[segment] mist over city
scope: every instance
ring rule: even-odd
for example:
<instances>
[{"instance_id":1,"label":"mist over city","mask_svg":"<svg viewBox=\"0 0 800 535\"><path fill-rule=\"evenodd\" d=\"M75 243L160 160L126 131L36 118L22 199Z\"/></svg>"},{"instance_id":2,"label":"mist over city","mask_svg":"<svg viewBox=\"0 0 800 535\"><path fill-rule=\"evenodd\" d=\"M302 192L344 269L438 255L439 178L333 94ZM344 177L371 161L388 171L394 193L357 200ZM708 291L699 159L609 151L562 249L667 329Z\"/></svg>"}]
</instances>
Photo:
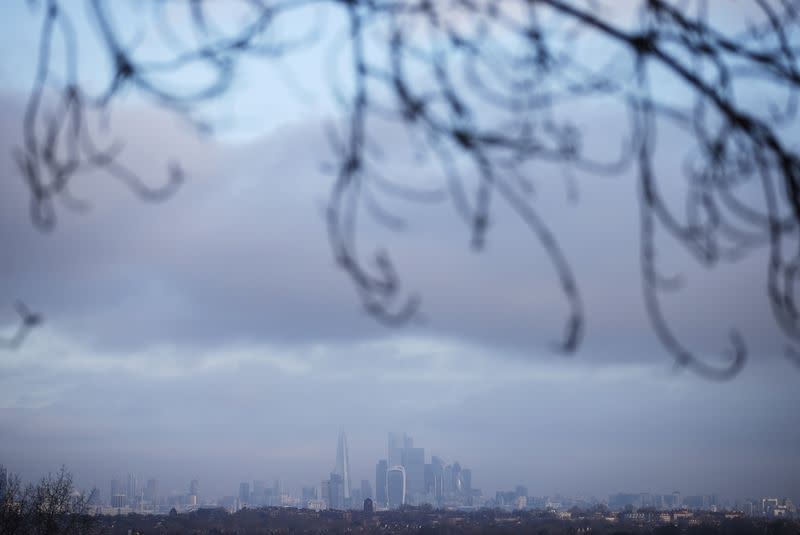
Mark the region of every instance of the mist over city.
<instances>
[{"instance_id":1,"label":"mist over city","mask_svg":"<svg viewBox=\"0 0 800 535\"><path fill-rule=\"evenodd\" d=\"M455 533L514 524L520 530L648 530L743 522L797 530L800 487L800 321L795 301L800 233L800 165L796 111L800 9L796 2L613 1L403 2L135 1L6 1L0 13L0 315L0 533L170 532L252 529L406 532L447 525ZM80 500L57 515L91 520L67 530L35 531L22 513L48 485Z\"/></svg>"}]
</instances>

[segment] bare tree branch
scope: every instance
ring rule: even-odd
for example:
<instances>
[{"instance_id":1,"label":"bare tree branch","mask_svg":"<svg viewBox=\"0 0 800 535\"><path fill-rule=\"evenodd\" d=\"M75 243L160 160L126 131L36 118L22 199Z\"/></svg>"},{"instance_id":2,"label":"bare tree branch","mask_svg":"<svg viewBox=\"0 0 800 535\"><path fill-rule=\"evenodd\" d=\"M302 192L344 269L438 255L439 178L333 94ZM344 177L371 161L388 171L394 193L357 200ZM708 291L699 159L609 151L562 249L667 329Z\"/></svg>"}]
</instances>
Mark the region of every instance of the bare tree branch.
<instances>
[{"instance_id":1,"label":"bare tree branch","mask_svg":"<svg viewBox=\"0 0 800 535\"><path fill-rule=\"evenodd\" d=\"M585 320L580 290L566 255L531 200L530 163L557 163L573 196L572 172L613 175L636 171L641 230L641 272L645 305L657 337L679 365L716 380L732 377L743 367L747 353L740 333L732 328L730 361L711 365L681 343L660 305L660 294L681 288L680 281L662 276L656 261L657 233L679 244L701 265L711 267L740 259L766 247L765 282L775 321L786 337L788 355L797 355L800 333L796 286L800 264L800 161L791 132L796 123L800 67L800 3L796 0L750 0L739 29L733 30L714 20L707 0L641 0L635 22L626 22L594 0L240 0L232 3L248 12L247 20L231 30L211 1L199 0L151 0L154 27L170 51L156 61L143 57L124 38L115 17L117 5L107 0L90 0L87 5L102 47L115 65L105 89L90 97L78 77L78 41L60 0L48 0L44 3L37 73L26 110L23 143L14 155L30 191L32 222L46 231L56 222L55 199L72 209L86 209L86 203L71 196L68 183L86 168L99 168L147 201L168 198L184 176L174 164L164 187L153 187L118 162L119 142L100 150L86 127L92 115L105 112L123 91L134 92L204 128L197 110L228 90L243 57L278 60L317 41L325 24L346 27L344 42L332 48L331 89L342 107L343 123L328 133L337 161L327 211L328 234L336 262L350 278L365 309L381 322L404 324L419 311L420 297L404 291L389 254L382 249L363 255L358 234L365 224L362 212L388 228L403 229L403 218L386 207L385 199L439 200L446 195L467 226L473 247L479 251L489 237L496 203L504 203L526 224L552 265L569 308L561 347L569 353L578 349L583 336ZM405 128L414 147L441 167L441 181L421 191L393 177L377 157L376 124L387 121ZM681 167L689 185L682 213L669 204L660 189L665 179L655 167L656 133L665 127L682 131L691 146ZM569 116L568 108L600 99L618 104L619 150L600 161L585 150L588 131ZM211 72L206 82L187 87L166 82L161 75L192 66ZM754 79L769 86L766 110L740 95ZM54 83L52 51L58 41L65 52L65 81ZM170 24L163 10L183 10L191 38ZM653 86L675 83L688 97L679 102L667 99ZM747 183L761 186L762 199L744 199L739 192ZM58 105L52 114L43 113L44 92L56 92ZM611 51L602 62L587 56L587 48ZM297 14L308 14L308 26L296 30Z\"/></svg>"}]
</instances>

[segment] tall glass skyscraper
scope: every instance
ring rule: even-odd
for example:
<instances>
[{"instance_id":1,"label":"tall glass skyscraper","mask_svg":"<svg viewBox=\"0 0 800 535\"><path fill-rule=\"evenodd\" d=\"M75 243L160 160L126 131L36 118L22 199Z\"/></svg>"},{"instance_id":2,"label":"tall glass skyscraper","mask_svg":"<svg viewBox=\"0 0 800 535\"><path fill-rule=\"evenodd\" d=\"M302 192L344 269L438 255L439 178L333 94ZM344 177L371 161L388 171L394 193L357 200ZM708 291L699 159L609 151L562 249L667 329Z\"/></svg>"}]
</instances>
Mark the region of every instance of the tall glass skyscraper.
<instances>
[{"instance_id":1,"label":"tall glass skyscraper","mask_svg":"<svg viewBox=\"0 0 800 535\"><path fill-rule=\"evenodd\" d=\"M344 485L343 494L344 500L347 501L351 499L351 486L350 477L349 458L346 435L342 430L339 435L337 449L335 474L341 477Z\"/></svg>"},{"instance_id":2,"label":"tall glass skyscraper","mask_svg":"<svg viewBox=\"0 0 800 535\"><path fill-rule=\"evenodd\" d=\"M376 485L375 490L376 502L381 506L387 506L387 481L386 481L388 469L388 464L386 460L380 460L376 466Z\"/></svg>"},{"instance_id":3,"label":"tall glass skyscraper","mask_svg":"<svg viewBox=\"0 0 800 535\"><path fill-rule=\"evenodd\" d=\"M412 438L405 433L390 432L388 436L387 449L389 467L402 466L405 471L405 488L406 500L410 503L415 504L417 499L425 493L425 465L424 448L414 448Z\"/></svg>"},{"instance_id":4,"label":"tall glass skyscraper","mask_svg":"<svg viewBox=\"0 0 800 535\"><path fill-rule=\"evenodd\" d=\"M132 473L128 473L126 483L126 495L129 502L132 506L135 502L137 497L137 479L136 475Z\"/></svg>"},{"instance_id":5,"label":"tall glass skyscraper","mask_svg":"<svg viewBox=\"0 0 800 535\"><path fill-rule=\"evenodd\" d=\"M413 439L405 433L390 432L388 435L388 455L387 459L390 467L402 464L402 458L403 450L409 448L413 448Z\"/></svg>"},{"instance_id":6,"label":"tall glass skyscraper","mask_svg":"<svg viewBox=\"0 0 800 535\"><path fill-rule=\"evenodd\" d=\"M398 465L390 468L387 473L387 495L389 508L395 509L400 507L405 504L406 498L406 474L403 466Z\"/></svg>"},{"instance_id":7,"label":"tall glass skyscraper","mask_svg":"<svg viewBox=\"0 0 800 535\"><path fill-rule=\"evenodd\" d=\"M246 505L250 503L250 484L247 482L241 482L239 489L239 499L242 506Z\"/></svg>"},{"instance_id":8,"label":"tall glass skyscraper","mask_svg":"<svg viewBox=\"0 0 800 535\"><path fill-rule=\"evenodd\" d=\"M416 503L415 501L420 495L424 494L424 471L425 465L424 452L424 448L417 448L409 447L402 450L402 466L404 467L406 475L406 494L412 498L410 503Z\"/></svg>"},{"instance_id":9,"label":"tall glass skyscraper","mask_svg":"<svg viewBox=\"0 0 800 535\"><path fill-rule=\"evenodd\" d=\"M151 505L156 505L158 501L158 481L152 478L147 481L145 491L145 498Z\"/></svg>"}]
</instances>

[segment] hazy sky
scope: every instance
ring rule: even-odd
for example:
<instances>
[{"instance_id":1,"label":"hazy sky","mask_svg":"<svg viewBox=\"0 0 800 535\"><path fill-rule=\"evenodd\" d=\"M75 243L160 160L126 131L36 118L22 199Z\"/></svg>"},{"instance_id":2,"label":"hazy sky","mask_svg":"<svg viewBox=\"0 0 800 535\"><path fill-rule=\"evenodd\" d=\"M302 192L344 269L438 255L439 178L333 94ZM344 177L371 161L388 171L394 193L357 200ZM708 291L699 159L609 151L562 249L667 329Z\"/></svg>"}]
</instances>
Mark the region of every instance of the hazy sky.
<instances>
[{"instance_id":1,"label":"hazy sky","mask_svg":"<svg viewBox=\"0 0 800 535\"><path fill-rule=\"evenodd\" d=\"M407 287L423 297L423 320L399 329L383 328L361 310L348 278L334 266L322 214L331 178L320 171L332 157L319 117L332 111L325 98L322 54L306 53L277 72L246 68L233 95L213 108L218 116L233 112L238 121L217 138L201 138L174 117L134 98L125 99L113 112L113 130L127 141L124 160L155 185L172 158L186 167L188 183L167 204L145 204L104 174L81 175L73 191L93 204L86 215L59 210L59 226L49 235L30 225L28 193L10 155L20 143L25 90L31 81L39 15L18 2L2 6L0 46L15 52L0 59L0 305L0 328L10 333L16 319L10 304L21 298L47 318L18 351L0 353L0 463L30 479L67 464L82 485L97 485L106 493L109 480L129 472L161 479L164 490L183 490L196 477L206 497L236 494L239 481L282 478L292 487L318 484L334 467L337 431L347 431L354 479L373 478L375 461L385 457L387 431L407 431L430 454L473 468L473 483L487 494L522 483L536 496L557 493L603 496L616 491L718 493L735 496L787 495L800 502L799 370L784 358L765 294L765 251L711 271L698 269L683 251L664 238L660 253L667 269L685 274L687 289L664 302L667 313L681 337L711 361L721 358L730 328L739 327L750 343L750 360L740 376L721 385L675 369L646 320L639 279L638 220L633 177L578 177L579 201L570 203L558 169L536 169L536 205L554 229L574 267L586 303L587 331L583 348L570 358L553 351L567 311L549 263L528 230L500 204L484 253L471 251L469 233L448 202L431 206L397 205L411 223L403 234L366 226L364 241L389 248ZM587 132L607 132L610 111L599 108L584 109ZM662 138L664 172L681 176L668 165L682 145L668 134ZM436 172L389 160L389 170L398 177ZM299 100L289 78L305 79L315 98ZM402 137L387 128L379 141L391 147L402 145ZM89 67L103 62L89 52Z\"/></svg>"}]
</instances>

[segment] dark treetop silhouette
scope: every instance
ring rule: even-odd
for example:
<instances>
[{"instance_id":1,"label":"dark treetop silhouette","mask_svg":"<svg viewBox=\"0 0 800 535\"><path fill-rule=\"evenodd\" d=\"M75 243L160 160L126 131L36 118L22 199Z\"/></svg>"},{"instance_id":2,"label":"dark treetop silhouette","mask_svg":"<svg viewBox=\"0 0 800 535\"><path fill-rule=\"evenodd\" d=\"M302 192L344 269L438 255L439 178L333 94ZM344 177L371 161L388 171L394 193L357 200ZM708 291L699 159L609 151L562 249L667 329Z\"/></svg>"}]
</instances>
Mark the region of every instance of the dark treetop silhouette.
<instances>
[{"instance_id":1,"label":"dark treetop silhouette","mask_svg":"<svg viewBox=\"0 0 800 535\"><path fill-rule=\"evenodd\" d=\"M12 474L0 489L0 533L7 535L84 535L96 532L97 517L89 514L92 503L98 495L96 489L88 492L81 491L75 487L72 474L64 466L55 474L49 474L34 484L23 485L18 475Z\"/></svg>"},{"instance_id":2,"label":"dark treetop silhouette","mask_svg":"<svg viewBox=\"0 0 800 535\"><path fill-rule=\"evenodd\" d=\"M662 275L656 264L656 232L679 242L704 267L738 259L757 249L768 249L764 278L774 318L786 339L788 357L799 361L800 326L795 291L800 265L800 159L791 138L797 113L800 2L792 0L753 0L719 18L704 0L623 2L614 16L596 0L240 0L224 4L201 0L142 0L165 52L158 59L148 58L123 33L115 1L86 0L86 12L96 31L93 37L114 65L104 89L90 90L78 76L79 38L61 0L28 1L42 19L36 78L27 103L22 143L15 156L30 191L32 223L46 232L55 226L58 200L65 209L82 210L88 205L70 193L70 179L88 167L102 170L145 200L168 199L184 177L177 163L170 164L165 185L154 188L117 161L121 143L100 144L89 124L103 117L120 93L132 91L182 116L203 130L212 127L197 114L203 104L227 92L239 62L245 57L278 58L314 44L324 26L347 27L334 52L344 69L332 75L330 87L341 105L343 121L327 128L336 159L327 213L329 238L337 264L349 275L366 310L386 324L402 324L418 312L419 298L404 293L389 254L379 249L366 261L358 249L359 212L366 211L387 227L400 227L403 221L379 202L387 196L426 202L448 197L470 230L472 246L480 250L490 227L493 204L505 203L524 221L553 265L569 309L560 346L573 353L582 341L585 318L578 284L559 243L531 200L527 165L534 161L559 163L567 181L574 170L606 175L636 171L640 217L640 256L643 297L655 333L677 363L712 379L733 377L744 365L747 349L737 330L730 331L731 360L718 366L699 359L673 332L660 307L660 294L677 289L680 282ZM387 121L405 128L411 146L441 167L440 185L424 191L387 178L372 131ZM603 162L589 156L583 146L584 133L563 109L595 98L618 104L619 153ZM678 214L660 191L661 176L653 162L658 128L678 129L692 142L682 166L689 185L684 197L685 214ZM169 76L191 68L205 72L207 81L182 86ZM249 11L247 20L234 28L222 23L227 6ZM684 97L663 99L655 87L672 83ZM767 88L757 100L744 95L754 82ZM186 21L181 36L171 22L182 9ZM758 186L759 196L743 198L742 188ZM590 51L599 47L610 52L601 63ZM57 103L52 113L45 112L44 101Z\"/></svg>"}]
</instances>

